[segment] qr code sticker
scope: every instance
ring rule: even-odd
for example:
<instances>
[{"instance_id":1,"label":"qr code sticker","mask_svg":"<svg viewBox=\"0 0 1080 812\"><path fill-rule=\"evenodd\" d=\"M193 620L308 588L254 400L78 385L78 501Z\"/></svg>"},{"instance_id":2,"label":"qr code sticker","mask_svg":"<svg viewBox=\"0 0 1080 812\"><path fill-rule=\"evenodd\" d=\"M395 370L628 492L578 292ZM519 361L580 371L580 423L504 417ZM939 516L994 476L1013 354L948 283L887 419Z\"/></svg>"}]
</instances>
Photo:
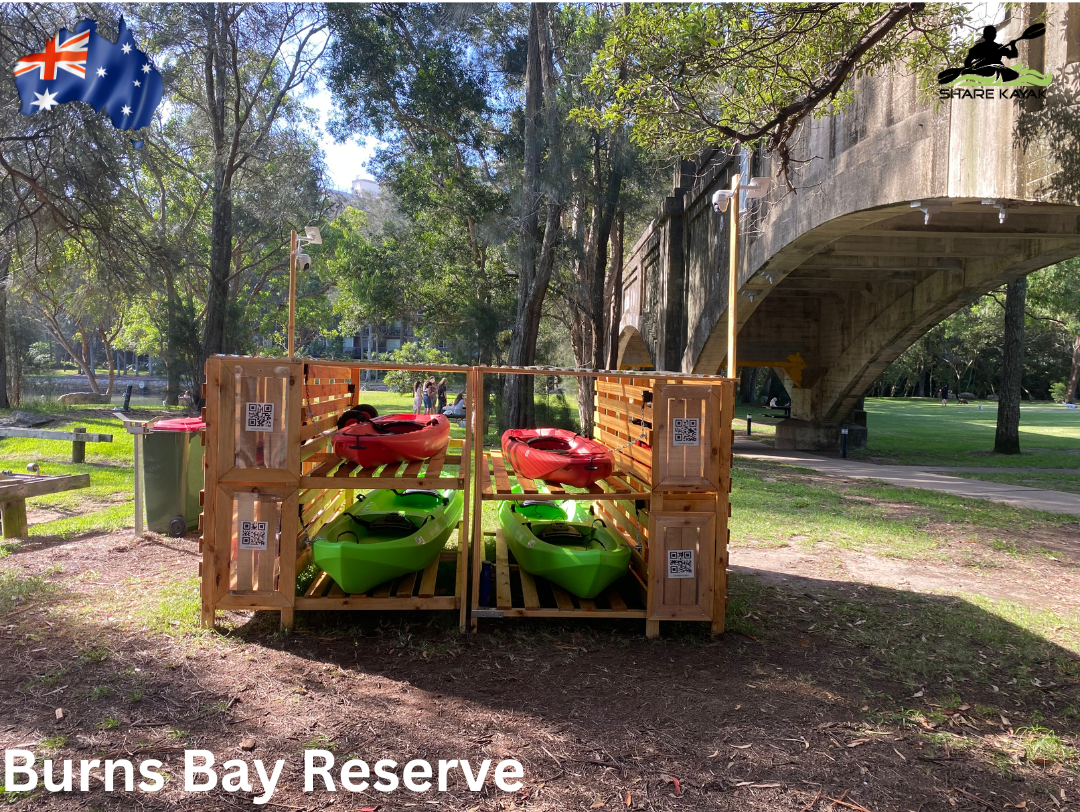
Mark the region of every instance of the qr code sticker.
<instances>
[{"instance_id":1,"label":"qr code sticker","mask_svg":"<svg viewBox=\"0 0 1080 812\"><path fill-rule=\"evenodd\" d=\"M268 528L268 522L264 521L246 521L241 521L239 545L239 549L244 550L267 550Z\"/></svg>"},{"instance_id":2,"label":"qr code sticker","mask_svg":"<svg viewBox=\"0 0 1080 812\"><path fill-rule=\"evenodd\" d=\"M694 550L668 550L668 578L694 578Z\"/></svg>"},{"instance_id":3,"label":"qr code sticker","mask_svg":"<svg viewBox=\"0 0 1080 812\"><path fill-rule=\"evenodd\" d=\"M274 419L274 403L266 403L248 402L246 405L246 431L268 432L273 431Z\"/></svg>"},{"instance_id":4,"label":"qr code sticker","mask_svg":"<svg viewBox=\"0 0 1080 812\"><path fill-rule=\"evenodd\" d=\"M699 426L700 421L699 418L676 418L673 418L672 438L673 437L673 446L698 446L700 441Z\"/></svg>"}]
</instances>

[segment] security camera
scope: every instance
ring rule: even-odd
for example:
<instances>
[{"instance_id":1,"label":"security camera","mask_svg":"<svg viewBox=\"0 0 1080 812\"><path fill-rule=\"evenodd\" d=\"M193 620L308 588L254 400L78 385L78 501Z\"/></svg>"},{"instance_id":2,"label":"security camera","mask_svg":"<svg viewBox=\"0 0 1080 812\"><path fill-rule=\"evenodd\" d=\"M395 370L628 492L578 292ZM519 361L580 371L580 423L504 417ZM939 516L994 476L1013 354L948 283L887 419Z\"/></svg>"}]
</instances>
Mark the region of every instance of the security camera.
<instances>
[{"instance_id":1,"label":"security camera","mask_svg":"<svg viewBox=\"0 0 1080 812\"><path fill-rule=\"evenodd\" d=\"M311 257L308 255L303 253L299 253L296 258L296 262L298 270L308 270L311 265Z\"/></svg>"},{"instance_id":2,"label":"security camera","mask_svg":"<svg viewBox=\"0 0 1080 812\"><path fill-rule=\"evenodd\" d=\"M713 194L711 201L715 212L726 212L730 201L735 193L731 190L719 190Z\"/></svg>"}]
</instances>

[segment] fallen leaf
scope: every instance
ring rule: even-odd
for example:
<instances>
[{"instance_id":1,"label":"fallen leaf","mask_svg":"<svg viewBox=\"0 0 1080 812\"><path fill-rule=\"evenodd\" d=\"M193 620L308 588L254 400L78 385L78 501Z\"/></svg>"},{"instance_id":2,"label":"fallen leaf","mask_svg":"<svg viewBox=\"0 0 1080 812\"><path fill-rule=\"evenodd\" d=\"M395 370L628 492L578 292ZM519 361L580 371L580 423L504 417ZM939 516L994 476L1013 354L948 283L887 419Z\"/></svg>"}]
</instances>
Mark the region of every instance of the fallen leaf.
<instances>
[{"instance_id":1,"label":"fallen leaf","mask_svg":"<svg viewBox=\"0 0 1080 812\"><path fill-rule=\"evenodd\" d=\"M749 781L743 781L745 782L740 782L735 784L736 787L750 786L754 783Z\"/></svg>"},{"instance_id":2,"label":"fallen leaf","mask_svg":"<svg viewBox=\"0 0 1080 812\"><path fill-rule=\"evenodd\" d=\"M861 712L865 712L869 710L868 706L862 706L860 709Z\"/></svg>"},{"instance_id":3,"label":"fallen leaf","mask_svg":"<svg viewBox=\"0 0 1080 812\"><path fill-rule=\"evenodd\" d=\"M962 712L970 710L970 706L967 704L961 704L963 705L959 706L958 710Z\"/></svg>"},{"instance_id":4,"label":"fallen leaf","mask_svg":"<svg viewBox=\"0 0 1080 812\"><path fill-rule=\"evenodd\" d=\"M597 809L601 808L605 806L605 801L601 799L597 799L591 804L590 809Z\"/></svg>"},{"instance_id":5,"label":"fallen leaf","mask_svg":"<svg viewBox=\"0 0 1080 812\"><path fill-rule=\"evenodd\" d=\"M56 720L62 720L64 717L64 713L62 708L55 708L55 716Z\"/></svg>"},{"instance_id":6,"label":"fallen leaf","mask_svg":"<svg viewBox=\"0 0 1080 812\"><path fill-rule=\"evenodd\" d=\"M737 745L732 745L734 744L730 745L730 746L736 749L745 749L750 748L753 744Z\"/></svg>"},{"instance_id":7,"label":"fallen leaf","mask_svg":"<svg viewBox=\"0 0 1080 812\"><path fill-rule=\"evenodd\" d=\"M1016 804L1005 803L1003 808L1009 808L1022 809L1026 808L1027 804L1026 799Z\"/></svg>"},{"instance_id":8,"label":"fallen leaf","mask_svg":"<svg viewBox=\"0 0 1080 812\"><path fill-rule=\"evenodd\" d=\"M871 741L870 739L857 739L848 743L846 747L851 748L856 747Z\"/></svg>"},{"instance_id":9,"label":"fallen leaf","mask_svg":"<svg viewBox=\"0 0 1080 812\"><path fill-rule=\"evenodd\" d=\"M923 696L924 692L921 688L919 691L912 695L912 698L919 698Z\"/></svg>"},{"instance_id":10,"label":"fallen leaf","mask_svg":"<svg viewBox=\"0 0 1080 812\"><path fill-rule=\"evenodd\" d=\"M241 749L245 751L251 751L255 749L256 745L255 739L250 737L245 737L240 744Z\"/></svg>"},{"instance_id":11,"label":"fallen leaf","mask_svg":"<svg viewBox=\"0 0 1080 812\"><path fill-rule=\"evenodd\" d=\"M629 791L626 793L625 800L625 805L628 809L629 808L631 804L631 794Z\"/></svg>"},{"instance_id":12,"label":"fallen leaf","mask_svg":"<svg viewBox=\"0 0 1080 812\"><path fill-rule=\"evenodd\" d=\"M715 758L719 755L719 750L716 750L714 753L707 757L710 759Z\"/></svg>"},{"instance_id":13,"label":"fallen leaf","mask_svg":"<svg viewBox=\"0 0 1080 812\"><path fill-rule=\"evenodd\" d=\"M674 783L676 797L681 796L681 785L679 779L673 776L667 775L665 774L660 776L663 781L667 783Z\"/></svg>"},{"instance_id":14,"label":"fallen leaf","mask_svg":"<svg viewBox=\"0 0 1080 812\"><path fill-rule=\"evenodd\" d=\"M1005 717L1003 715L999 715L1002 725L1006 726L1010 726L1011 722Z\"/></svg>"}]
</instances>

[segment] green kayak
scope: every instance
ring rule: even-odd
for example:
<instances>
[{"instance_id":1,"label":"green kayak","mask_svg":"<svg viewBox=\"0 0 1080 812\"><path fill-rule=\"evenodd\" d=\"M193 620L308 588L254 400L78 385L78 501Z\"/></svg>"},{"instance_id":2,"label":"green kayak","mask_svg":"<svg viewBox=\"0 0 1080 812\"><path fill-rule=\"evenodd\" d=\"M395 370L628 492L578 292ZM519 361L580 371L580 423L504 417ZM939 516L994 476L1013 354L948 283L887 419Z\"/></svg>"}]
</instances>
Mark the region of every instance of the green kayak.
<instances>
[{"instance_id":1,"label":"green kayak","mask_svg":"<svg viewBox=\"0 0 1080 812\"><path fill-rule=\"evenodd\" d=\"M464 500L462 490L378 490L367 494L320 530L312 545L314 563L328 573L347 594L361 594L390 579L423 569L435 561L462 516Z\"/></svg>"},{"instance_id":2,"label":"green kayak","mask_svg":"<svg viewBox=\"0 0 1080 812\"><path fill-rule=\"evenodd\" d=\"M566 500L559 502L545 501L503 502L499 514L500 522L508 547L523 570L549 580L581 598L592 599L626 573L631 555L630 549L618 533L608 528L601 519L591 519L581 501Z\"/></svg>"}]
</instances>

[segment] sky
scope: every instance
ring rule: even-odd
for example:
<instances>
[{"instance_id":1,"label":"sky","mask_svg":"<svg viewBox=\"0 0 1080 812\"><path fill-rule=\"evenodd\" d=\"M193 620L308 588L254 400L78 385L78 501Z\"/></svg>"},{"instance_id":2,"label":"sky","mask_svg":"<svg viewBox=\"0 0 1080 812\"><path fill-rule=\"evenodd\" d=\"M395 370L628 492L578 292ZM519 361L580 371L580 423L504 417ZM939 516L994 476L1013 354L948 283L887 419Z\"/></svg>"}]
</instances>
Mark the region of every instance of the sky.
<instances>
[{"instance_id":1,"label":"sky","mask_svg":"<svg viewBox=\"0 0 1080 812\"><path fill-rule=\"evenodd\" d=\"M332 103L330 91L324 86L320 86L319 91L307 99L307 104L318 112L320 119L319 141L325 153L330 184L337 190L350 191L352 182L357 177L373 179L366 165L377 147L378 143L375 139L351 139L344 143L338 143L327 131L326 123Z\"/></svg>"},{"instance_id":2,"label":"sky","mask_svg":"<svg viewBox=\"0 0 1080 812\"><path fill-rule=\"evenodd\" d=\"M336 189L349 191L355 177L374 179L366 164L378 146L377 140L371 138L361 139L351 139L344 143L339 143L327 132L326 123L333 100L329 91L322 83L318 92L308 99L308 104L320 114L320 126L319 141L325 153L330 183ZM1004 15L1004 5L1001 1L972 4L971 26L976 29L988 24L999 22Z\"/></svg>"}]
</instances>

